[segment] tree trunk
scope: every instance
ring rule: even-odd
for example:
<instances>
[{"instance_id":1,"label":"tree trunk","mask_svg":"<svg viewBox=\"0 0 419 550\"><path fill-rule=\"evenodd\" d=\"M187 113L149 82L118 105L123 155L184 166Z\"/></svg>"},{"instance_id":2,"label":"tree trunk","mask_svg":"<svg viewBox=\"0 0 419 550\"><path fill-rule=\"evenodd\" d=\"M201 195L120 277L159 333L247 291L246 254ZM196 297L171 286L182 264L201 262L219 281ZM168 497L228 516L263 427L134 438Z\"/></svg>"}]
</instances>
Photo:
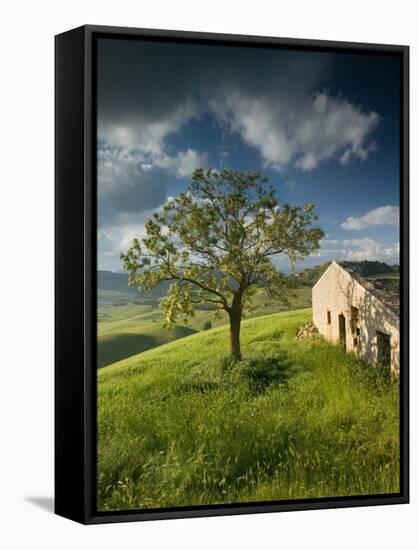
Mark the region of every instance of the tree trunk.
<instances>
[{"instance_id":1,"label":"tree trunk","mask_svg":"<svg viewBox=\"0 0 419 550\"><path fill-rule=\"evenodd\" d=\"M240 339L241 317L241 307L236 306L231 309L229 317L230 317L230 327L231 349L231 354L235 359L240 360L241 358Z\"/></svg>"}]
</instances>

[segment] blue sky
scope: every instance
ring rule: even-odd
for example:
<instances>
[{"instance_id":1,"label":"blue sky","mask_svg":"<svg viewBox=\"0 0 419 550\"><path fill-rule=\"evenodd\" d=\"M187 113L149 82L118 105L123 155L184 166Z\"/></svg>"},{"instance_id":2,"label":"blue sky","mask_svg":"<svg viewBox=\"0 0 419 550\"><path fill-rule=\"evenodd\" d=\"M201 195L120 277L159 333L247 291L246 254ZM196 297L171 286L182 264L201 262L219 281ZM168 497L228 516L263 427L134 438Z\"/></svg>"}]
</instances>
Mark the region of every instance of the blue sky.
<instances>
[{"instance_id":1,"label":"blue sky","mask_svg":"<svg viewBox=\"0 0 419 550\"><path fill-rule=\"evenodd\" d=\"M187 188L190 175L196 167L229 168L236 170L259 170L269 177L276 189L279 200L293 204L315 203L325 237L318 252L304 261L299 267L319 264L332 259L375 260L399 263L399 61L397 57L353 54L180 44L107 39L100 39L98 50L98 269L121 270L119 255L134 237L143 237L146 219L170 197ZM288 259L276 258L278 268L288 270Z\"/></svg>"}]
</instances>

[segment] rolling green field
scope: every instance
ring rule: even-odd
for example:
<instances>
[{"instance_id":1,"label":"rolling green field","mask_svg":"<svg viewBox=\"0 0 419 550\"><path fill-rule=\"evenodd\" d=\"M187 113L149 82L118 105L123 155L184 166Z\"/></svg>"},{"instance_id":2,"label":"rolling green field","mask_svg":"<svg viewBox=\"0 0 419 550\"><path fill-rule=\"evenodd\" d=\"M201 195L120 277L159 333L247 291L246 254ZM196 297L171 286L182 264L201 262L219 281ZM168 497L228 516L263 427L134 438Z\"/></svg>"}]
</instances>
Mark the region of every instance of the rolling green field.
<instances>
[{"instance_id":1,"label":"rolling green field","mask_svg":"<svg viewBox=\"0 0 419 550\"><path fill-rule=\"evenodd\" d=\"M132 294L130 294L118 291L102 289L98 289L98 301L105 306L117 303L117 302L122 303L128 303L133 301L134 297Z\"/></svg>"},{"instance_id":2,"label":"rolling green field","mask_svg":"<svg viewBox=\"0 0 419 550\"><path fill-rule=\"evenodd\" d=\"M198 309L195 316L186 324L176 326L174 330L167 330L162 327L163 318L158 306L154 305L128 303L120 305L102 303L102 305L98 310L98 331L97 364L99 368L109 365L115 362L160 345L194 333L203 330L205 323L211 322L212 327L228 324L228 318L224 315L219 319L214 319L214 311ZM286 307L267 297L264 291L259 290L253 300L255 309L252 313L252 317L278 312ZM288 307L293 309L311 306L311 290L307 288L299 288L294 291ZM110 293L114 291L100 291Z\"/></svg>"},{"instance_id":3,"label":"rolling green field","mask_svg":"<svg viewBox=\"0 0 419 550\"><path fill-rule=\"evenodd\" d=\"M127 305L103 307L98 311L98 329L97 366L100 368L125 358L176 339L197 332L191 326L178 326L169 331L161 328L162 316L157 308L147 305L125 304Z\"/></svg>"},{"instance_id":4,"label":"rolling green field","mask_svg":"<svg viewBox=\"0 0 419 550\"><path fill-rule=\"evenodd\" d=\"M367 277L367 279L373 279L371 280L378 279L388 279L399 280L400 278L400 274L398 273L378 273Z\"/></svg>"},{"instance_id":5,"label":"rolling green field","mask_svg":"<svg viewBox=\"0 0 419 550\"><path fill-rule=\"evenodd\" d=\"M261 316L242 322L243 361L233 364L228 356L229 328L222 326L188 336L133 356L98 371L98 483L97 506L100 511L339 496L391 493L399 491L399 386L380 369L367 366L337 345L326 343L321 337L299 340L294 339L297 328L311 319L311 309L305 309ZM144 323L150 322L151 311L132 308L131 322L112 308L100 322L101 337L128 330L126 323L136 324L139 315Z\"/></svg>"}]
</instances>

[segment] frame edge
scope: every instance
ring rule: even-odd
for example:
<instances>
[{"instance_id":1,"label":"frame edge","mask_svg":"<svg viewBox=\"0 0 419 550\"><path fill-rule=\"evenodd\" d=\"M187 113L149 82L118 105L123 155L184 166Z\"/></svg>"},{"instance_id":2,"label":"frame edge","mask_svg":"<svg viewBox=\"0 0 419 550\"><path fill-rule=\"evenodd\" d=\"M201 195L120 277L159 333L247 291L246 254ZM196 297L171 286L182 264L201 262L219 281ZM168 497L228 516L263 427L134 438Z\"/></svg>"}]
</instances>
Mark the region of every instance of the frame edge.
<instances>
[{"instance_id":1,"label":"frame edge","mask_svg":"<svg viewBox=\"0 0 419 550\"><path fill-rule=\"evenodd\" d=\"M85 86L84 67L84 54L85 48L84 27L55 36L55 477L55 514L80 522L85 524L85 490L84 419L85 387L84 374L85 364L83 356L84 342L83 303L84 291L84 268L83 263L84 241L83 215L84 201L84 164L85 150L84 127L84 90Z\"/></svg>"}]
</instances>

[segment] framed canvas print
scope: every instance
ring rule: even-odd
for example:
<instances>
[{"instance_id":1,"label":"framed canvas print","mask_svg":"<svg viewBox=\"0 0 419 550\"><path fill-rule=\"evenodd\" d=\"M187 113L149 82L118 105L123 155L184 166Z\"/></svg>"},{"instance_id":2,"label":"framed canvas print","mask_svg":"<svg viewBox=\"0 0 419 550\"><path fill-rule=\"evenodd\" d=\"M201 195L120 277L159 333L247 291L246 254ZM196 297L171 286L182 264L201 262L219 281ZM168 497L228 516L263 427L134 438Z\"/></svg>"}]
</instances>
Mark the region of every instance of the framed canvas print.
<instances>
[{"instance_id":1,"label":"framed canvas print","mask_svg":"<svg viewBox=\"0 0 419 550\"><path fill-rule=\"evenodd\" d=\"M56 36L56 513L83 523L94 523L402 503L408 500L408 47L122 28L86 26Z\"/></svg>"}]
</instances>

